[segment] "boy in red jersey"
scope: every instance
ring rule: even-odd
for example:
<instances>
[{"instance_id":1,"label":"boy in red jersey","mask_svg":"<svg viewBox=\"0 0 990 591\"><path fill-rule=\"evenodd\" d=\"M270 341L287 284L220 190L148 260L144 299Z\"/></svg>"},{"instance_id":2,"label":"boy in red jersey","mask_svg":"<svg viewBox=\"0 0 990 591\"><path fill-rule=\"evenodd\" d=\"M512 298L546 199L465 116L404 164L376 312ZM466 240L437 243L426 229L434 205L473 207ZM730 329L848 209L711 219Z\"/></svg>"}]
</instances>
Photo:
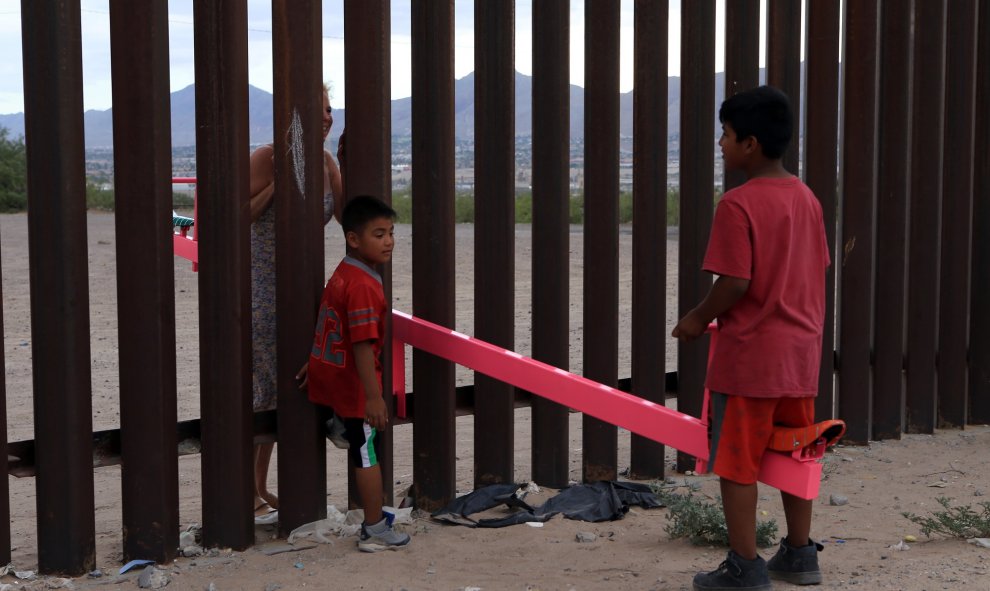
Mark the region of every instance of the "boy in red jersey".
<instances>
[{"instance_id":1,"label":"boy in red jersey","mask_svg":"<svg viewBox=\"0 0 990 591\"><path fill-rule=\"evenodd\" d=\"M814 423L814 397L817 393L825 308L825 271L830 262L820 203L807 186L784 169L781 159L792 135L792 116L787 96L775 88L765 86L734 95L724 102L718 114L724 130L719 141L726 169L743 170L748 182L725 193L716 210L703 269L718 276L706 298L679 321L671 336L687 341L699 337L713 319L718 322L720 332L706 381L710 392L710 467L719 476L731 550L718 569L694 577L694 590L771 589L770 577L798 584L819 584L822 578L816 553L823 548L809 538L813 502L781 492L788 530L776 555L767 563L756 552L757 471L775 425L799 427Z\"/></svg>"},{"instance_id":2,"label":"boy in red jersey","mask_svg":"<svg viewBox=\"0 0 990 591\"><path fill-rule=\"evenodd\" d=\"M338 418L342 418L350 456L354 463L356 484L365 515L357 545L363 553L400 548L410 543L409 535L394 531L382 512L383 489L379 455L379 432L389 422L381 384L382 367L380 359L387 311L381 277L374 268L391 260L395 211L381 200L360 195L348 201L340 218L347 244L347 254L334 271L323 292L313 345L306 372L309 398L314 403L332 407Z\"/></svg>"}]
</instances>

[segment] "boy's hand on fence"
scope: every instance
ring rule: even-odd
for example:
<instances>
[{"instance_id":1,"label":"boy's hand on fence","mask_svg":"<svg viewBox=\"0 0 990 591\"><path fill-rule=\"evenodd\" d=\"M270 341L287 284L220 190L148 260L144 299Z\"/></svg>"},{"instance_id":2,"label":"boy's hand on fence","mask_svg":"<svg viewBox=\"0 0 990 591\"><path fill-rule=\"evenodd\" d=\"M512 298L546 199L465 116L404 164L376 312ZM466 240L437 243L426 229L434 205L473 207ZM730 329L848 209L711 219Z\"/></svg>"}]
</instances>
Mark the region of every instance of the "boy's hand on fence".
<instances>
[{"instance_id":1,"label":"boy's hand on fence","mask_svg":"<svg viewBox=\"0 0 990 591\"><path fill-rule=\"evenodd\" d=\"M703 321L693 310L681 318L671 333L673 337L685 342L696 339L702 335L707 328L708 322Z\"/></svg>"},{"instance_id":2,"label":"boy's hand on fence","mask_svg":"<svg viewBox=\"0 0 990 591\"><path fill-rule=\"evenodd\" d=\"M308 383L308 362L304 364L295 377L297 381L301 380L301 381L298 387L301 390L306 390Z\"/></svg>"},{"instance_id":3,"label":"boy's hand on fence","mask_svg":"<svg viewBox=\"0 0 990 591\"><path fill-rule=\"evenodd\" d=\"M366 407L365 420L370 426L378 430L383 430L388 422L388 415L387 408L382 397L380 396L369 396L366 402Z\"/></svg>"}]
</instances>

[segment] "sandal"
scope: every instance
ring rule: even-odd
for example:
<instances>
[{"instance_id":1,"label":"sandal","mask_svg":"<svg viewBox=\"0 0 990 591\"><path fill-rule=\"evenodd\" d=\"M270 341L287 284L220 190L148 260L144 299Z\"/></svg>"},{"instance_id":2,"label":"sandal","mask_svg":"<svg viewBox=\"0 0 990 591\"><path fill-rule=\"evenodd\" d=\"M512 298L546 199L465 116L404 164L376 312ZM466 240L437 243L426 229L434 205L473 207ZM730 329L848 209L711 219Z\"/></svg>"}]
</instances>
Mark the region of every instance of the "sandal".
<instances>
[{"instance_id":1,"label":"sandal","mask_svg":"<svg viewBox=\"0 0 990 591\"><path fill-rule=\"evenodd\" d=\"M279 501L277 496L269 492L266 492L260 495L261 499L266 502L272 509L277 510L279 509Z\"/></svg>"},{"instance_id":2,"label":"sandal","mask_svg":"<svg viewBox=\"0 0 990 591\"><path fill-rule=\"evenodd\" d=\"M273 508L266 502L263 501L255 507L254 514L254 523L257 525L268 525L276 522L278 518L278 514L277 510Z\"/></svg>"}]
</instances>

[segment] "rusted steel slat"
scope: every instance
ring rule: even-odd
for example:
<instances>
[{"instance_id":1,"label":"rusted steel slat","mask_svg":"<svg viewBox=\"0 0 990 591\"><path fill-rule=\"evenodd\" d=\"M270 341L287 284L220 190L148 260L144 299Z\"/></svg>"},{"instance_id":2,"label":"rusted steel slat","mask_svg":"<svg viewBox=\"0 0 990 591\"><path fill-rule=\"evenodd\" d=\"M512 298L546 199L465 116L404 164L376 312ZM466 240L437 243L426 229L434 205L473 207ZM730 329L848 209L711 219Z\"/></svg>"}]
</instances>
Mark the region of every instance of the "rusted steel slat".
<instances>
[{"instance_id":1,"label":"rusted steel slat","mask_svg":"<svg viewBox=\"0 0 990 591\"><path fill-rule=\"evenodd\" d=\"M585 96L584 141L585 152L584 247L584 288L583 321L584 329L583 376L613 387L617 384L618 336L618 185L619 147L619 45L620 3L615 0L585 0L585 22L595 24L585 29ZM583 481L588 482L617 479L617 427L585 414L583 418Z\"/></svg>"},{"instance_id":2,"label":"rusted steel slat","mask_svg":"<svg viewBox=\"0 0 990 591\"><path fill-rule=\"evenodd\" d=\"M680 164L680 232L678 272L678 316L683 316L706 296L712 284L711 276L701 270L713 216L714 182L714 124L710 107L715 101L714 69L715 23L715 0L698 0L682 5L681 55ZM678 342L678 411L700 417L704 384L706 376L709 338L707 335L691 343ZM677 462L678 471L694 470L694 458L679 451Z\"/></svg>"},{"instance_id":3,"label":"rusted steel slat","mask_svg":"<svg viewBox=\"0 0 990 591\"><path fill-rule=\"evenodd\" d=\"M975 98L976 0L956 0L947 3L945 75L945 111L940 298L938 345L938 427L964 427L967 422L967 337L969 322L970 221L973 197Z\"/></svg>"},{"instance_id":4,"label":"rusted steel slat","mask_svg":"<svg viewBox=\"0 0 990 591\"><path fill-rule=\"evenodd\" d=\"M569 0L539 0L533 4L533 122L533 151L532 344L533 358L564 369L569 369L569 277L568 273L569 243ZM532 479L544 486L562 487L568 484L568 408L534 395L532 402Z\"/></svg>"},{"instance_id":5,"label":"rusted steel slat","mask_svg":"<svg viewBox=\"0 0 990 591\"><path fill-rule=\"evenodd\" d=\"M480 339L510 350L514 349L514 205L515 108L514 63L514 2L493 3L486 0L475 0L475 213L475 335ZM476 405L474 418L475 436L475 486L481 486L498 482L513 482L514 431L513 427L514 387L475 372Z\"/></svg>"},{"instance_id":6,"label":"rusted steel slat","mask_svg":"<svg viewBox=\"0 0 990 591\"><path fill-rule=\"evenodd\" d=\"M453 54L453 0L415 0L412 4L412 126L413 264L416 274L413 284L413 312L416 316L447 327L454 327L454 226L453 221L454 187ZM436 510L451 500L455 493L454 370L452 363L416 349L413 354L413 387L421 395L414 432L414 495L417 508Z\"/></svg>"},{"instance_id":7,"label":"rusted steel slat","mask_svg":"<svg viewBox=\"0 0 990 591\"><path fill-rule=\"evenodd\" d=\"M990 423L990 307L983 304L986 294L990 293L990 150L976 150L974 168L972 233L971 298L969 368L969 420L973 423ZM990 0L978 0L978 34L976 86L976 105L990 105ZM990 137L990 113L984 108L977 108L975 120L974 137L980 138Z\"/></svg>"},{"instance_id":8,"label":"rusted steel slat","mask_svg":"<svg viewBox=\"0 0 990 591\"><path fill-rule=\"evenodd\" d=\"M365 194L379 197L391 204L391 197L390 28L390 0L346 0L344 4L345 41L345 84L349 98L347 114L353 129L361 131L346 137L346 157L340 164L347 197ZM396 422L391 421L382 434L381 444L385 456L380 459L386 499L393 498L393 448L392 429ZM386 345L383 352L383 392L392 392L391 347ZM387 304L391 310L392 293L391 263L381 270ZM384 396L390 417L394 417L394 402L392 396ZM391 315L386 316L386 343L391 341ZM340 238L339 228L331 225L331 240ZM399 243L396 248L407 249L412 245Z\"/></svg>"},{"instance_id":9,"label":"rusted steel slat","mask_svg":"<svg viewBox=\"0 0 990 591\"><path fill-rule=\"evenodd\" d=\"M863 444L870 439L872 426L871 343L873 320L873 255L877 176L877 99L878 87L877 54L878 2L848 2L845 6L845 33L842 150L842 192L841 251L834 255L841 277L842 288L839 297L839 414L847 423L846 439Z\"/></svg>"},{"instance_id":10,"label":"rusted steel slat","mask_svg":"<svg viewBox=\"0 0 990 591\"><path fill-rule=\"evenodd\" d=\"M833 263L826 273L826 315L823 336L823 352L819 383L819 393L814 404L817 420L834 417L835 354L834 350L835 290L836 269L840 259L836 248L838 113L840 6L839 0L818 0L808 3L807 36L807 54L806 123L803 152L805 181L821 202L826 233Z\"/></svg>"},{"instance_id":11,"label":"rusted steel slat","mask_svg":"<svg viewBox=\"0 0 990 591\"><path fill-rule=\"evenodd\" d=\"M908 263L906 428L908 432L930 433L934 431L936 420L936 362L938 329L939 261L942 185L943 124L945 33L945 0L914 0L914 30L910 198Z\"/></svg>"},{"instance_id":12,"label":"rusted steel slat","mask_svg":"<svg viewBox=\"0 0 990 591\"><path fill-rule=\"evenodd\" d=\"M173 240L170 226L162 221L170 218L172 209L168 28L167 0L140 3L112 0L110 10L113 86L115 211L120 371L120 401L124 561L140 558L166 563L174 559L178 545L179 522L176 384L176 355Z\"/></svg>"},{"instance_id":13,"label":"rusted steel slat","mask_svg":"<svg viewBox=\"0 0 990 591\"><path fill-rule=\"evenodd\" d=\"M95 567L95 533L91 435L90 333L86 228L80 8L78 3L23 0L21 6L27 170L29 203L28 213L34 406L37 464L38 565L41 573L79 575ZM48 363L58 364L53 372Z\"/></svg>"},{"instance_id":14,"label":"rusted steel slat","mask_svg":"<svg viewBox=\"0 0 990 591\"><path fill-rule=\"evenodd\" d=\"M247 74L247 9L244 0L223 3L199 2L194 4L198 203L199 245L201 423L202 439L203 536L205 545L242 549L254 543L253 506L250 246L249 231L249 156Z\"/></svg>"},{"instance_id":15,"label":"rusted steel slat","mask_svg":"<svg viewBox=\"0 0 990 591\"><path fill-rule=\"evenodd\" d=\"M277 359L279 532L286 535L298 526L326 517L326 442L321 428L318 408L300 394L295 376L309 357L322 283L323 265L324 166L322 132L322 4L317 0L276 0L273 4L274 110L275 239L276 293L276 353Z\"/></svg>"},{"instance_id":16,"label":"rusted steel slat","mask_svg":"<svg viewBox=\"0 0 990 591\"><path fill-rule=\"evenodd\" d=\"M666 279L667 237L666 202L668 125L667 120L667 78L669 1L637 0L634 5L634 73L633 116L633 211L632 294L632 348L631 371L632 390L636 395L663 405L665 398L665 374L658 369L666 357ZM656 479L664 476L664 445L635 434L631 438L630 477L636 479Z\"/></svg>"},{"instance_id":17,"label":"rusted steel slat","mask_svg":"<svg viewBox=\"0 0 990 591\"><path fill-rule=\"evenodd\" d=\"M801 121L801 60L802 4L801 0L770 0L768 5L767 50L767 83L782 90L790 99L795 125L793 138L783 158L783 163L786 169L795 174L799 174L800 126L796 123Z\"/></svg>"},{"instance_id":18,"label":"rusted steel slat","mask_svg":"<svg viewBox=\"0 0 990 591\"><path fill-rule=\"evenodd\" d=\"M10 512L9 495L9 483L7 478L0 478L0 529L0 563L10 564L11 560ZM7 429L6 396L5 379L0 384L0 457L10 457L7 436ZM2 306L2 285L0 285L0 335L4 334ZM0 355L0 373L6 376L4 355Z\"/></svg>"},{"instance_id":19,"label":"rusted steel slat","mask_svg":"<svg viewBox=\"0 0 990 591\"><path fill-rule=\"evenodd\" d=\"M759 86L760 15L760 0L734 0L725 4L725 74L724 99L742 91ZM723 190L727 191L744 183L746 179L744 172L723 170Z\"/></svg>"},{"instance_id":20,"label":"rusted steel slat","mask_svg":"<svg viewBox=\"0 0 990 591\"><path fill-rule=\"evenodd\" d=\"M878 120L879 128L876 245L876 300L874 312L873 423L873 439L900 439L903 429L905 395L903 366L905 335L906 242L908 186L908 165L910 154L910 90L911 60L904 57L911 54L911 12L898 2L884 1L881 10L880 105Z\"/></svg>"}]
</instances>

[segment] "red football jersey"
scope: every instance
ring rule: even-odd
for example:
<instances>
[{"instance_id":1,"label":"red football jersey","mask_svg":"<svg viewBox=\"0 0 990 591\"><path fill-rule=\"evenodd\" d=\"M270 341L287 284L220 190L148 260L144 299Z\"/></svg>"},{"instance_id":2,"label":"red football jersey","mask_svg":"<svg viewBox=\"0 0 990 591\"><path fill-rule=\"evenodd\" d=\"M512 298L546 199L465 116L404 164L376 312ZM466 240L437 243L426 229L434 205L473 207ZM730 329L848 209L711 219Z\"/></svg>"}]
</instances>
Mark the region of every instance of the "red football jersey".
<instances>
[{"instance_id":1,"label":"red football jersey","mask_svg":"<svg viewBox=\"0 0 990 591\"><path fill-rule=\"evenodd\" d=\"M327 283L322 296L311 355L308 364L308 394L312 402L332 407L337 415L344 417L364 418L366 396L355 366L353 356L353 343L372 340L377 378L381 385L382 367L380 357L384 334L386 306L381 278L376 271L355 258L347 256L340 263Z\"/></svg>"},{"instance_id":2,"label":"red football jersey","mask_svg":"<svg viewBox=\"0 0 990 591\"><path fill-rule=\"evenodd\" d=\"M817 392L825 311L825 271L830 262L821 206L809 188L796 177L782 178L756 178L726 193L718 205L703 266L705 271L750 280L748 291L728 310L718 317L719 333L707 379L707 387L716 392L757 397L813 397Z\"/></svg>"}]
</instances>

